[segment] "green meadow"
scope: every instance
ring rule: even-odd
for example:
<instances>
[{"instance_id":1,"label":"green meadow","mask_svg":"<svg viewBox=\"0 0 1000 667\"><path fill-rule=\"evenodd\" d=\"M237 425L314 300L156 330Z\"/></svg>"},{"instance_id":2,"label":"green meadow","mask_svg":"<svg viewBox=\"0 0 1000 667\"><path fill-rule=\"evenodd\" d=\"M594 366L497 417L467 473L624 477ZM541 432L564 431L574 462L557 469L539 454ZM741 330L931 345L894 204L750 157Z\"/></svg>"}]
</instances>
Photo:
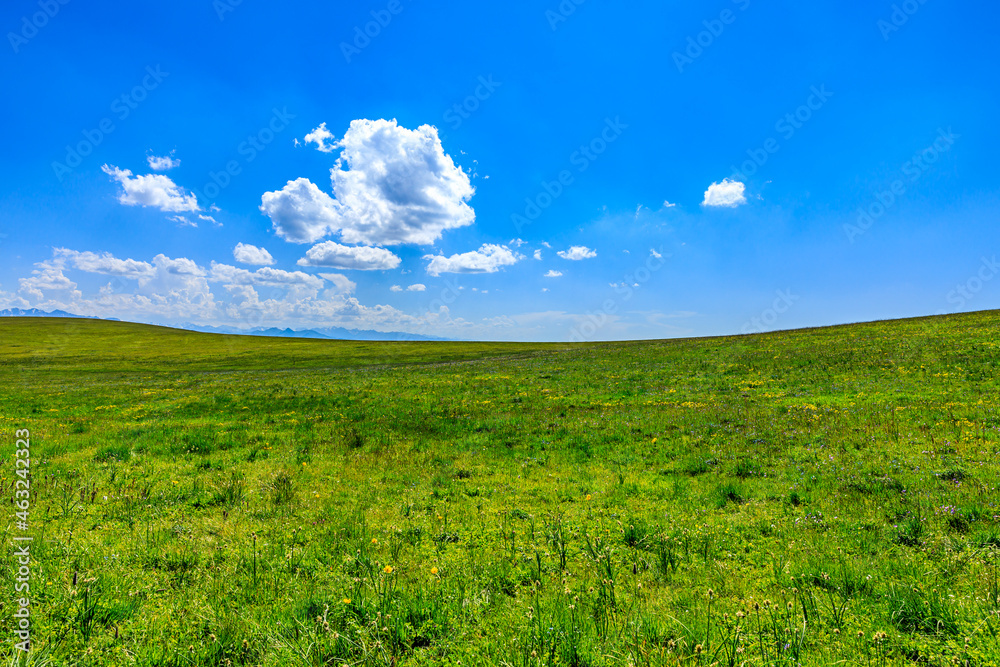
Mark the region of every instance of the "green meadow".
<instances>
[{"instance_id":1,"label":"green meadow","mask_svg":"<svg viewBox=\"0 0 1000 667\"><path fill-rule=\"evenodd\" d=\"M218 336L114 322L16 318L0 320L0 436L9 506L0 565L0 656L11 665L413 666L976 665L1000 665L1000 415L1000 312L982 313L737 337L605 344L365 343ZM31 652L14 649L16 598L15 431L30 430Z\"/></svg>"}]
</instances>

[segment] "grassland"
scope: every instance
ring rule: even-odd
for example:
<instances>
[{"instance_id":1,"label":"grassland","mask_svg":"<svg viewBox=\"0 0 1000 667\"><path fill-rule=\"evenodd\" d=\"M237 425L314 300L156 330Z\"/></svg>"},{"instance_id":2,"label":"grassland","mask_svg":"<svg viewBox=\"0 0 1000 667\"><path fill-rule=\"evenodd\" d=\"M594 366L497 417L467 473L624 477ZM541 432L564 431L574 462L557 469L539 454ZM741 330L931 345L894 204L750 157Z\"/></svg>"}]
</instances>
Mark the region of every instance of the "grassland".
<instances>
[{"instance_id":1,"label":"grassland","mask_svg":"<svg viewBox=\"0 0 1000 667\"><path fill-rule=\"evenodd\" d=\"M6 639L0 654L26 665L506 665L1000 665L999 496L1000 313L986 313L732 338L572 346L426 343L352 343L215 336L118 323L15 319L0 322L0 449L9 469L3 478L14 502L15 429L30 429L33 453L31 491L33 653L22 657ZM0 632L12 638L15 558L7 545L0 556ZM11 506L5 542L15 533Z\"/></svg>"}]
</instances>

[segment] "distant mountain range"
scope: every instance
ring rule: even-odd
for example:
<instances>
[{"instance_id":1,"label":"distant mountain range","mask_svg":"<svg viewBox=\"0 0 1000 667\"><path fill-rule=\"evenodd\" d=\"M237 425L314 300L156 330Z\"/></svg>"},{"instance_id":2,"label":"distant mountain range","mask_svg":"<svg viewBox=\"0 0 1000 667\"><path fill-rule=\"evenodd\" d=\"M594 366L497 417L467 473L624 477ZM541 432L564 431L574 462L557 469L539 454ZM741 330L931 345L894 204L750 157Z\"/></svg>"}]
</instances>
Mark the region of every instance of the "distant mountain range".
<instances>
[{"instance_id":1,"label":"distant mountain range","mask_svg":"<svg viewBox=\"0 0 1000 667\"><path fill-rule=\"evenodd\" d=\"M0 317L42 317L65 318L92 319L105 319L111 321L121 321L116 318L99 318L91 316L86 316L78 315L59 310L48 312L34 308L30 309L11 308L0 310Z\"/></svg>"},{"instance_id":2,"label":"distant mountain range","mask_svg":"<svg viewBox=\"0 0 1000 667\"><path fill-rule=\"evenodd\" d=\"M186 323L174 328L206 333L275 337L367 341L448 341L452 339L401 332L382 332L367 330L352 330L338 327L313 329L300 331L290 329L268 328L241 329L223 326L218 327L202 326ZM0 310L0 317L47 317L60 318L103 319L111 321L122 321L116 318L100 318L78 315L59 310L47 312L37 309L26 309L13 308Z\"/></svg>"},{"instance_id":3,"label":"distant mountain range","mask_svg":"<svg viewBox=\"0 0 1000 667\"><path fill-rule=\"evenodd\" d=\"M321 328L298 331L290 329L269 328L239 329L224 326L216 327L202 326L186 323L178 327L183 329L207 333L262 336L343 340L370 341L448 341L452 339L401 332L381 332L370 330L355 330L335 327L331 328Z\"/></svg>"}]
</instances>

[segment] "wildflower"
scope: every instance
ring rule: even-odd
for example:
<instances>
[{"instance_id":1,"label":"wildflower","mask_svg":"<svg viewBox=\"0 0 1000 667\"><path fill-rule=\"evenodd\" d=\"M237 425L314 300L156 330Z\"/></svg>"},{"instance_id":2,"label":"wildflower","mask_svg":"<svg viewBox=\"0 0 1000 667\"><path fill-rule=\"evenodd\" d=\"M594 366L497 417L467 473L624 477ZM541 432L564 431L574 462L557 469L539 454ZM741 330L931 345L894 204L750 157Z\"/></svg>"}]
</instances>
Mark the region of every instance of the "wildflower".
<instances>
[{"instance_id":1,"label":"wildflower","mask_svg":"<svg viewBox=\"0 0 1000 667\"><path fill-rule=\"evenodd\" d=\"M371 543L373 545L377 545L378 543L378 542L377 538L372 538Z\"/></svg>"},{"instance_id":2,"label":"wildflower","mask_svg":"<svg viewBox=\"0 0 1000 667\"><path fill-rule=\"evenodd\" d=\"M393 570L392 566L387 565L383 570L384 573L388 575L392 574Z\"/></svg>"},{"instance_id":3,"label":"wildflower","mask_svg":"<svg viewBox=\"0 0 1000 667\"><path fill-rule=\"evenodd\" d=\"M342 600L343 604L345 604L346 605L351 603L351 599L346 597Z\"/></svg>"},{"instance_id":4,"label":"wildflower","mask_svg":"<svg viewBox=\"0 0 1000 667\"><path fill-rule=\"evenodd\" d=\"M592 495L591 494L587 494L585 498L586 501L590 501L592 499Z\"/></svg>"},{"instance_id":5,"label":"wildflower","mask_svg":"<svg viewBox=\"0 0 1000 667\"><path fill-rule=\"evenodd\" d=\"M433 575L437 575L439 571L438 568L434 567L432 567L430 571L431 574Z\"/></svg>"}]
</instances>

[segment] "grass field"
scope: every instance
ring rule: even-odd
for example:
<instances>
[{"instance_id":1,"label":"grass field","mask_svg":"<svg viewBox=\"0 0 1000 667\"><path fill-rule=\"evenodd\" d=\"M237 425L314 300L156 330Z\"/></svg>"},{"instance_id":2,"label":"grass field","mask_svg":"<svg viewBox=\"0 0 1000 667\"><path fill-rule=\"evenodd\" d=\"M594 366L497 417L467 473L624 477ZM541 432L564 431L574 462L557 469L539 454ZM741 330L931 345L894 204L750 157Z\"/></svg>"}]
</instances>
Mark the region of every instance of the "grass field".
<instances>
[{"instance_id":1,"label":"grass field","mask_svg":"<svg viewBox=\"0 0 1000 667\"><path fill-rule=\"evenodd\" d=\"M99 321L15 319L0 320L0 435L10 507L0 567L2 652L15 665L508 665L1000 665L999 315L983 313L744 337L575 346L444 343L363 343L227 337ZM31 432L30 495L32 654L15 651L15 442L18 428Z\"/></svg>"}]
</instances>

